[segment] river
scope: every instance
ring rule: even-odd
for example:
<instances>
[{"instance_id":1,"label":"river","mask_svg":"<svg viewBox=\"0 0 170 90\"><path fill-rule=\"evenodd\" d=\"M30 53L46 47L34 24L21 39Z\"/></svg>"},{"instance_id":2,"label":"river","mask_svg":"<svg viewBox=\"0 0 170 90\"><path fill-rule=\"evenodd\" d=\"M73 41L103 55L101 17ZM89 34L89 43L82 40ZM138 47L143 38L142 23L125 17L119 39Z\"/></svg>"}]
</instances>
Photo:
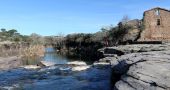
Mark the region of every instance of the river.
<instances>
[{"instance_id":1,"label":"river","mask_svg":"<svg viewBox=\"0 0 170 90\"><path fill-rule=\"evenodd\" d=\"M66 54L62 54L58 52L53 48L46 48L45 51L46 51L43 59L45 60L43 61L47 61L52 62L58 64L66 64L70 61L81 61L80 58L74 58L68 57L70 56Z\"/></svg>"},{"instance_id":2,"label":"river","mask_svg":"<svg viewBox=\"0 0 170 90\"><path fill-rule=\"evenodd\" d=\"M82 61L80 58L72 57L69 56L69 54L65 54L57 52L54 48L50 47L46 48L45 49L44 57L39 58L37 57L32 57L25 59L27 58L24 58L22 64L25 65L37 65L40 61L44 60L43 61L51 62L57 64L66 64L71 61ZM87 64L92 64L92 63L88 61L89 62L86 61Z\"/></svg>"},{"instance_id":3,"label":"river","mask_svg":"<svg viewBox=\"0 0 170 90\"><path fill-rule=\"evenodd\" d=\"M51 62L57 64L62 64L64 65L56 66L58 65L46 67L35 69L20 68L4 71L0 71L0 89L15 90L21 89L22 90L110 90L110 86L111 68L108 66L104 66L82 65L73 65L69 71L61 70L60 68L65 66L70 67L69 65L67 66L68 63L77 60L75 61L79 62L78 59L69 58L63 55L57 54L55 50L52 48L46 48L45 56L43 58L44 61ZM33 64L35 65L39 61L31 61L31 63L24 63L28 65ZM79 69L83 67L90 67L82 70L75 70L78 68ZM76 69L72 69L75 68L76 68Z\"/></svg>"}]
</instances>

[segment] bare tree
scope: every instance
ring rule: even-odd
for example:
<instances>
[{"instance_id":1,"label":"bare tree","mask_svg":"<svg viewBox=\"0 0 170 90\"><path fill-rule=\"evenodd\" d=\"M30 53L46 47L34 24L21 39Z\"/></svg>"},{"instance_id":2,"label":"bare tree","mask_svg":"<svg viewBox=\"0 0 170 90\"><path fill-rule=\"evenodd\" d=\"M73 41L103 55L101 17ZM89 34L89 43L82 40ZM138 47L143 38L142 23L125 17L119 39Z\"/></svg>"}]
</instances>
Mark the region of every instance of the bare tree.
<instances>
[{"instance_id":1,"label":"bare tree","mask_svg":"<svg viewBox=\"0 0 170 90\"><path fill-rule=\"evenodd\" d=\"M44 38L42 36L35 33L33 33L30 35L31 41L32 39L32 44L43 44L44 42Z\"/></svg>"},{"instance_id":2,"label":"bare tree","mask_svg":"<svg viewBox=\"0 0 170 90\"><path fill-rule=\"evenodd\" d=\"M121 21L119 21L123 24L126 24L130 19L128 15L124 15Z\"/></svg>"}]
</instances>

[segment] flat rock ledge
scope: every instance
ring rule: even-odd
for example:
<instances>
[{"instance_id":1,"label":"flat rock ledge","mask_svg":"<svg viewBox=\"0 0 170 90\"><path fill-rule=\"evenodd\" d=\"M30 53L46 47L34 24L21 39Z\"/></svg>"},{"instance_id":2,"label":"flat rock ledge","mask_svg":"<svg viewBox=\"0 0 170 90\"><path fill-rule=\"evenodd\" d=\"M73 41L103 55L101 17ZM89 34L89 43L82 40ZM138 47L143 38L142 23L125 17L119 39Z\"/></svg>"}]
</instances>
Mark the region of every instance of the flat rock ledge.
<instances>
[{"instance_id":1,"label":"flat rock ledge","mask_svg":"<svg viewBox=\"0 0 170 90\"><path fill-rule=\"evenodd\" d=\"M157 51L165 51L170 50L170 44L168 43L164 43L166 44L139 44L125 45L121 45L113 47L107 47L97 50L103 53L105 57L112 57L119 56L132 53L146 52Z\"/></svg>"},{"instance_id":2,"label":"flat rock ledge","mask_svg":"<svg viewBox=\"0 0 170 90\"><path fill-rule=\"evenodd\" d=\"M111 65L113 69L112 74L113 90L170 90L170 52L169 50L167 51L156 51L139 53L135 53L123 55L119 57L107 57L103 59L100 60L101 61L103 60L103 62L110 62Z\"/></svg>"}]
</instances>

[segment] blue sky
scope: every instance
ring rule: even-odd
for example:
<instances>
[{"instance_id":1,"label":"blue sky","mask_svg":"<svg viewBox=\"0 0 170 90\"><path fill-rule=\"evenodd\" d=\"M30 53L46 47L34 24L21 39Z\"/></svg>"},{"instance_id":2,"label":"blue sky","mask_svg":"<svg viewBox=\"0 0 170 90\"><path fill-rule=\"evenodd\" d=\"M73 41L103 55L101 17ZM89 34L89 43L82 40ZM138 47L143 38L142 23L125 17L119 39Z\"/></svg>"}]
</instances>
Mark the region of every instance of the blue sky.
<instances>
[{"instance_id":1,"label":"blue sky","mask_svg":"<svg viewBox=\"0 0 170 90\"><path fill-rule=\"evenodd\" d=\"M67 34L74 33L93 33L99 31L101 27L109 25L115 25L121 20L123 16L127 15L131 18L129 19L134 19L136 18L141 19L144 11L154 7L161 7L165 8L170 9L170 0L0 0L0 28L13 29L17 29L19 32L23 34L28 35L32 33L37 33L43 35L56 35L59 33Z\"/></svg>"}]
</instances>

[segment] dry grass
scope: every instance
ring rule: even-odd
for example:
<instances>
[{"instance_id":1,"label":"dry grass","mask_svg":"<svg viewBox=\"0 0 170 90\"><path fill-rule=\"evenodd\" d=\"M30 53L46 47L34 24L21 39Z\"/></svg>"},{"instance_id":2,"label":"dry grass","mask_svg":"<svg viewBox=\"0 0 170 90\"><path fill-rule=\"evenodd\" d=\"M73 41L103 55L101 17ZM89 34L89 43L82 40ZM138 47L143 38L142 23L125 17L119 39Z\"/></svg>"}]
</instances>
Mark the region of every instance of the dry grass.
<instances>
[{"instance_id":1,"label":"dry grass","mask_svg":"<svg viewBox=\"0 0 170 90\"><path fill-rule=\"evenodd\" d=\"M4 57L17 56L19 55L19 49L17 47L13 48L14 47L7 48L3 45L0 45L0 57Z\"/></svg>"},{"instance_id":2,"label":"dry grass","mask_svg":"<svg viewBox=\"0 0 170 90\"><path fill-rule=\"evenodd\" d=\"M23 57L33 57L38 56L39 57L43 57L45 52L45 49L43 45L32 45L28 47L23 49L20 49L20 56Z\"/></svg>"},{"instance_id":3,"label":"dry grass","mask_svg":"<svg viewBox=\"0 0 170 90\"><path fill-rule=\"evenodd\" d=\"M27 57L36 57L34 56L39 57L43 57L45 52L45 49L43 45L32 45L28 46L16 45L8 45L9 47L8 48L3 45L0 45L0 57L7 57L14 56L25 57L29 58Z\"/></svg>"}]
</instances>

